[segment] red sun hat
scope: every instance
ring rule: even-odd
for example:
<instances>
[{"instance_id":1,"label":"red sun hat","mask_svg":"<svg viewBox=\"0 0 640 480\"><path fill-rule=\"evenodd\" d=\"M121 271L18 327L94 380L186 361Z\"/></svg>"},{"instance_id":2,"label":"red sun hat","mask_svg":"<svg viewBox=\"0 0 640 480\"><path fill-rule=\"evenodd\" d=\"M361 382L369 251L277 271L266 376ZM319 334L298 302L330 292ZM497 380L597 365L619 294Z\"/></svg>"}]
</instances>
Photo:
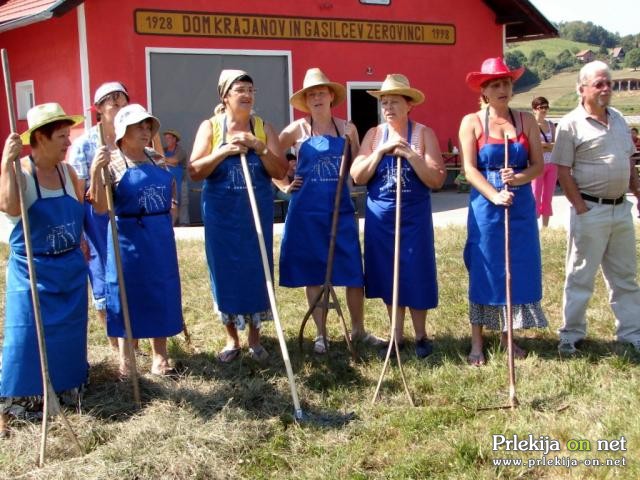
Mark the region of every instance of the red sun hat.
<instances>
[{"instance_id":1,"label":"red sun hat","mask_svg":"<svg viewBox=\"0 0 640 480\"><path fill-rule=\"evenodd\" d=\"M483 61L480 72L471 72L467 75L466 80L467 85L474 91L480 91L483 84L489 81L501 78L511 78L514 83L524 72L525 68L521 67L517 69L511 70L506 66L502 57L496 57L494 58L489 58Z\"/></svg>"}]
</instances>

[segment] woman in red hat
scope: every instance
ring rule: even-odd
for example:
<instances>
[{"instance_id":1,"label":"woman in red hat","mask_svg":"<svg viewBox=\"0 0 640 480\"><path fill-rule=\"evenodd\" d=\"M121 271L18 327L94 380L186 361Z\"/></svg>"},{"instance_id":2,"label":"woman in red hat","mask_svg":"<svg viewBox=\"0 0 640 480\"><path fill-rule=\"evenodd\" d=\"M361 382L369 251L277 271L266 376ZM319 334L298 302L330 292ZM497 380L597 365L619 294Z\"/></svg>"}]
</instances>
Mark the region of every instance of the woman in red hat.
<instances>
[{"instance_id":1,"label":"woman in red hat","mask_svg":"<svg viewBox=\"0 0 640 480\"><path fill-rule=\"evenodd\" d=\"M469 201L468 236L463 258L469 273L470 320L472 327L472 344L468 360L470 364L478 366L484 364L482 328L502 329L501 345L506 346L507 340L506 331L505 242L504 219L506 207L510 212L510 230L511 288L514 328L545 327L547 322L540 305L542 295L541 278L541 262L535 204L530 182L542 172L543 165L542 150L536 119L529 113L514 111L508 107L513 94L513 83L522 75L524 68L509 70L501 58L489 58L483 62L480 72L470 72L465 80L471 89L481 94L482 107L480 111L466 115L462 120L459 133L465 175L472 188ZM514 343L514 350L516 358L523 358L527 353ZM508 167L505 167L505 139L508 135Z\"/></svg>"}]
</instances>

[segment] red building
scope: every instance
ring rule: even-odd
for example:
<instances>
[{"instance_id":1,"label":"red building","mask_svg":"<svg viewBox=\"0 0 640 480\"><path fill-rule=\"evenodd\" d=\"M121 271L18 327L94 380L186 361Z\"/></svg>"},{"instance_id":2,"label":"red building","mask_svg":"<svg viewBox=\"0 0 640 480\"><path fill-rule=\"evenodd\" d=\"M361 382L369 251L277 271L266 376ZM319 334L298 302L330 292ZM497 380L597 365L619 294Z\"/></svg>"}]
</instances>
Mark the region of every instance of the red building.
<instances>
[{"instance_id":1,"label":"red building","mask_svg":"<svg viewBox=\"0 0 640 480\"><path fill-rule=\"evenodd\" d=\"M148 106L167 128L174 128L183 133L183 146L189 150L199 122L211 115L217 101L217 79L221 68L243 68L253 76L257 89L256 112L280 129L298 115L289 106L288 97L301 86L306 69L319 66L331 79L348 86L348 101L338 107L335 114L352 119L362 133L378 122L378 103L364 90L378 87L388 73L400 72L408 76L412 85L424 91L427 101L413 112L411 117L434 128L443 150L451 138L455 143L460 117L477 107L477 97L463 82L468 71L477 70L485 57L502 55L505 42L556 36L557 30L526 0L280 0L276 1L246 0L237 2L196 0L11 0L0 3L0 47L7 48L19 115L19 130L27 129L24 114L31 104L57 100L69 114L88 110L95 88L104 81L120 80L128 86L132 101ZM0 137L5 138L9 131L5 113L0 116ZM6 112L5 96L1 96L0 111Z\"/></svg>"}]
</instances>

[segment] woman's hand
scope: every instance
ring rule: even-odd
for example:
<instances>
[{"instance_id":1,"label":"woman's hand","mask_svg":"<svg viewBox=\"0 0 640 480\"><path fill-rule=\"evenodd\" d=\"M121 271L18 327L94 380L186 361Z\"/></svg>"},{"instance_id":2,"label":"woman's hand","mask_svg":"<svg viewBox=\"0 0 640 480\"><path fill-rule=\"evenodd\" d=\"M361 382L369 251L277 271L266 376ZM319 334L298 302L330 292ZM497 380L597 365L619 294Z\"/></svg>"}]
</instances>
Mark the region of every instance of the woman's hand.
<instances>
[{"instance_id":1,"label":"woman's hand","mask_svg":"<svg viewBox=\"0 0 640 480\"><path fill-rule=\"evenodd\" d=\"M509 206L512 204L514 195L512 192L505 190L500 190L493 195L490 200L494 205L499 206Z\"/></svg>"},{"instance_id":2,"label":"woman's hand","mask_svg":"<svg viewBox=\"0 0 640 480\"><path fill-rule=\"evenodd\" d=\"M8 162L12 161L19 156L23 146L20 137L17 133L11 133L7 138L3 150L2 161L6 166Z\"/></svg>"},{"instance_id":3,"label":"woman's hand","mask_svg":"<svg viewBox=\"0 0 640 480\"><path fill-rule=\"evenodd\" d=\"M241 143L232 143L230 142L220 147L220 149L223 153L224 157L242 154L247 154L249 149L247 146Z\"/></svg>"},{"instance_id":4,"label":"woman's hand","mask_svg":"<svg viewBox=\"0 0 640 480\"><path fill-rule=\"evenodd\" d=\"M386 153L396 156L400 156L405 158L413 152L409 143L403 140L399 139L389 140L381 145L377 148L377 152L380 152L382 157Z\"/></svg>"},{"instance_id":5,"label":"woman's hand","mask_svg":"<svg viewBox=\"0 0 640 480\"><path fill-rule=\"evenodd\" d=\"M502 182L507 185L511 185L515 178L515 173L512 168L508 167L507 168L503 168L500 170Z\"/></svg>"},{"instance_id":6,"label":"woman's hand","mask_svg":"<svg viewBox=\"0 0 640 480\"><path fill-rule=\"evenodd\" d=\"M99 173L102 169L107 168L111 158L110 152L107 146L102 146L97 149L92 162L91 167L91 176L94 177L94 175L99 175Z\"/></svg>"},{"instance_id":7,"label":"woman's hand","mask_svg":"<svg viewBox=\"0 0 640 480\"><path fill-rule=\"evenodd\" d=\"M299 176L295 176L293 181L288 185L284 188L284 193L289 194L295 191L299 190L303 182L303 178Z\"/></svg>"}]
</instances>

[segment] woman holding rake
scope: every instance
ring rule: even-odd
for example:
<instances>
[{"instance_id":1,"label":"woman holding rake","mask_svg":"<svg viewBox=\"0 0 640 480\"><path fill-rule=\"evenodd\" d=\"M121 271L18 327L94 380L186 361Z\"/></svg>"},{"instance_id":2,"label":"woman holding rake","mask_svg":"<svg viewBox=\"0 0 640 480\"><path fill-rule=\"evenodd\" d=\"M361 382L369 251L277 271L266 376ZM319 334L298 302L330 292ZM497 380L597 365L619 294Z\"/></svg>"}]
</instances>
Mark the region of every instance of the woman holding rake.
<instances>
[{"instance_id":1,"label":"woman holding rake","mask_svg":"<svg viewBox=\"0 0 640 480\"><path fill-rule=\"evenodd\" d=\"M57 102L34 106L27 114L29 129L21 135L12 134L7 138L2 157L0 177L0 210L8 215L13 227L10 237L10 254L7 266L6 300L0 384L0 433L7 431L6 415L14 405L30 408L38 405L43 394L42 377L31 293L26 249L25 228L20 218L21 212L17 178L14 171L13 161L20 153L23 144L30 144L33 152L20 160L26 186L22 192L28 212L33 259L38 285L40 309L44 330L50 377L55 391L70 393L72 398L77 399L80 388L86 382L88 373L87 350L87 268L80 246L84 213L82 202L84 192L77 184L77 178L73 169L63 163L70 141L70 127L82 122L83 116L67 115Z\"/></svg>"},{"instance_id":2,"label":"woman holding rake","mask_svg":"<svg viewBox=\"0 0 640 480\"><path fill-rule=\"evenodd\" d=\"M482 328L502 329L501 346L507 346L506 320L505 206L510 210L511 275L512 309L515 328L545 327L547 322L540 304L542 295L540 251L535 204L530 182L542 172L543 162L539 131L535 118L529 113L512 111L508 106L513 94L512 84L522 75L524 69L509 70L501 58L489 58L483 62L481 72L470 72L465 80L471 89L481 93L482 109L463 118L459 135L465 174L472 187L469 201L468 236L463 258L469 273L470 320L472 329L471 350L467 359L470 365L481 366L484 362ZM514 357L523 359L527 353L514 343ZM507 154L510 165L505 169L505 134L509 137Z\"/></svg>"},{"instance_id":3,"label":"woman holding rake","mask_svg":"<svg viewBox=\"0 0 640 480\"><path fill-rule=\"evenodd\" d=\"M284 151L294 146L297 156L296 176L291 184L292 197L286 219L280 259L280 285L288 287L304 287L310 307L319 294L328 267L327 263L332 216L345 137L349 139L352 159L357 154L359 147L358 133L354 125L332 115L331 109L345 100L346 92L342 85L330 81L319 68L311 68L306 73L302 89L292 95L290 102L292 106L308 115L288 125L280 134L280 147ZM381 340L365 331L363 318L364 300L364 282L357 224L348 186L346 181L341 193L334 262L331 282L332 286L345 286L347 303L352 322L352 339L375 345L382 344ZM318 306L312 313L318 331L314 343L314 353L325 354L328 341L323 335L322 312ZM285 178L280 184L290 184Z\"/></svg>"},{"instance_id":4,"label":"woman holding rake","mask_svg":"<svg viewBox=\"0 0 640 480\"><path fill-rule=\"evenodd\" d=\"M112 188L117 228L116 233L109 228L105 279L106 284L107 331L109 336L118 337L120 356L120 375L125 378L132 373L125 339L126 331L123 308L119 291L117 255L111 236L118 234L123 273L133 339L149 338L152 351L151 374L172 377L176 372L169 364L166 338L182 332L181 292L172 217L177 209L175 180L164 164L163 157L146 147L159 130L160 122L137 103L122 107L115 117L115 140L118 150L111 152L104 148L99 150L91 166L91 179L89 194L96 212L103 213L108 209L106 193L102 180L102 173L109 176L108 188Z\"/></svg>"},{"instance_id":5,"label":"woman holding rake","mask_svg":"<svg viewBox=\"0 0 640 480\"><path fill-rule=\"evenodd\" d=\"M399 348L403 348L403 325L406 308L410 310L415 332L415 352L420 359L431 355L433 347L426 334L426 311L437 306L438 296L430 194L431 188L441 188L446 175L438 141L432 129L409 119L410 111L425 100L421 90L410 87L408 79L402 74L389 74L379 90L367 92L379 99L385 122L367 132L358 155L350 169L355 183L367 185L367 205L365 223L365 293L368 298L383 298L391 319L396 197L396 157L402 157L402 202L399 295L395 334ZM381 353L386 355L388 349L384 348Z\"/></svg>"},{"instance_id":6,"label":"woman holding rake","mask_svg":"<svg viewBox=\"0 0 640 480\"><path fill-rule=\"evenodd\" d=\"M212 293L227 333L227 344L218 356L219 362L228 363L238 358L240 353L240 342L238 331L249 325L248 343L250 356L257 361L265 361L269 354L260 342L261 323L272 318L257 234L247 193L240 156L245 153L251 173L271 268L273 264L272 256L273 206L271 178L283 178L287 170L287 163L280 153L277 135L271 125L252 114L255 98L255 90L252 78L242 70L223 70L219 76L218 93L221 102L216 108L213 117L202 122L196 136L189 166L189 174L193 180L204 180L202 199L206 251L211 280Z\"/></svg>"}]
</instances>

